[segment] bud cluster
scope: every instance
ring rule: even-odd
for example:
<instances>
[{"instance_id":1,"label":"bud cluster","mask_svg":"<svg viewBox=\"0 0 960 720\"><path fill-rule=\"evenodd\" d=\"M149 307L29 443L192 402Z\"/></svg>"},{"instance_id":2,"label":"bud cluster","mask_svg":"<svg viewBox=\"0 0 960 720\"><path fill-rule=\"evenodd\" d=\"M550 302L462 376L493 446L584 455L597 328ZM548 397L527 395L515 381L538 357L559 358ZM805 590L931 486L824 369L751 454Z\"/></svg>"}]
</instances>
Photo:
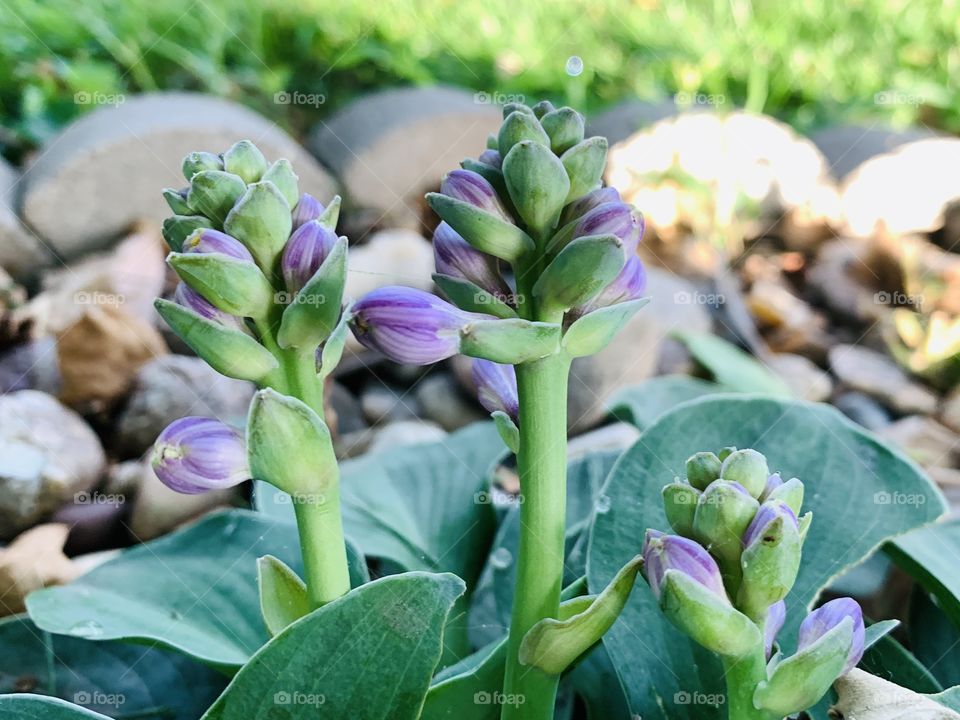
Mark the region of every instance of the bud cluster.
<instances>
[{"instance_id":1,"label":"bud cluster","mask_svg":"<svg viewBox=\"0 0 960 720\"><path fill-rule=\"evenodd\" d=\"M781 718L815 704L838 676L856 666L864 650L864 623L858 603L849 598L834 599L809 615L801 626L797 654L783 660L775 649L776 638L787 617L785 601L799 572L803 545L813 514L800 515L805 486L797 477L784 482L779 474L771 474L765 456L752 449L726 448L717 453L699 452L686 461L686 478L664 486L662 494L666 516L675 536L648 529L643 548L644 574L666 617L696 642L725 658L743 658L762 653L767 662L765 673L751 680L753 706Z\"/></svg>"}]
</instances>

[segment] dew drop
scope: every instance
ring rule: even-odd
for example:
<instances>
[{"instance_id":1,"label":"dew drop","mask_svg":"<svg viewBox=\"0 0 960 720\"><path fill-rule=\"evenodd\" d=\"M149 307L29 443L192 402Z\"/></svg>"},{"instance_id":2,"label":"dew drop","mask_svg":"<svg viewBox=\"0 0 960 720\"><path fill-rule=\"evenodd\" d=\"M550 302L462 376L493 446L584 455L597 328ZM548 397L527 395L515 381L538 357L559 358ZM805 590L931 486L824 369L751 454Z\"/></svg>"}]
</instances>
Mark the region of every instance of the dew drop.
<instances>
[{"instance_id":1,"label":"dew drop","mask_svg":"<svg viewBox=\"0 0 960 720\"><path fill-rule=\"evenodd\" d=\"M94 620L87 620L76 624L69 628L68 633L71 636L90 639L102 636L104 631L102 625L98 622Z\"/></svg>"},{"instance_id":2,"label":"dew drop","mask_svg":"<svg viewBox=\"0 0 960 720\"><path fill-rule=\"evenodd\" d=\"M573 78L582 74L584 67L583 61L581 57L575 55L568 58L565 69L567 74Z\"/></svg>"},{"instance_id":3,"label":"dew drop","mask_svg":"<svg viewBox=\"0 0 960 720\"><path fill-rule=\"evenodd\" d=\"M490 561L491 565L495 568L501 570L509 568L513 561L513 555L506 547L500 547L491 554Z\"/></svg>"},{"instance_id":4,"label":"dew drop","mask_svg":"<svg viewBox=\"0 0 960 720\"><path fill-rule=\"evenodd\" d=\"M598 514L604 514L608 513L611 507L611 501L609 496L605 495L600 495L595 502L595 512Z\"/></svg>"}]
</instances>

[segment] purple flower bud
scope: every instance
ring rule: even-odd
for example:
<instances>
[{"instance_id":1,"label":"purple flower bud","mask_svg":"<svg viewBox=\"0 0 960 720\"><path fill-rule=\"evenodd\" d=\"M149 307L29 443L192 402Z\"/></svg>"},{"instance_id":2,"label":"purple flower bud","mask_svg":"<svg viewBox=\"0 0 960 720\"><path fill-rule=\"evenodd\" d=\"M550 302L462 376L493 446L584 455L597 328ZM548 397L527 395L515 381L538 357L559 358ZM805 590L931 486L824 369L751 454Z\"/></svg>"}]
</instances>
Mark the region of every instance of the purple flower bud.
<instances>
[{"instance_id":1,"label":"purple flower bud","mask_svg":"<svg viewBox=\"0 0 960 720\"><path fill-rule=\"evenodd\" d=\"M465 325L476 318L490 319L488 316L464 311L427 292L411 288L393 286L380 288L367 294L354 305L351 324L355 337L366 347L377 350L396 362L423 365L437 362L458 353L460 344L459 330Z\"/></svg>"},{"instance_id":2,"label":"purple flower bud","mask_svg":"<svg viewBox=\"0 0 960 720\"><path fill-rule=\"evenodd\" d=\"M810 613L801 624L798 637L798 652L811 645L828 632L841 623L844 619L849 617L853 623L853 639L843 673L847 672L858 664L863 655L865 642L865 628L861 609L858 603L851 598L845 597L832 600Z\"/></svg>"},{"instance_id":3,"label":"purple flower bud","mask_svg":"<svg viewBox=\"0 0 960 720\"><path fill-rule=\"evenodd\" d=\"M292 227L295 230L310 221L319 218L325 209L322 203L310 194L302 193L298 202L292 212Z\"/></svg>"},{"instance_id":4,"label":"purple flower bud","mask_svg":"<svg viewBox=\"0 0 960 720\"><path fill-rule=\"evenodd\" d=\"M213 229L203 229L195 232L186 239L182 249L183 253L218 253L242 260L253 262L254 258L248 249L237 239L220 231Z\"/></svg>"},{"instance_id":5,"label":"purple flower bud","mask_svg":"<svg viewBox=\"0 0 960 720\"><path fill-rule=\"evenodd\" d=\"M644 571L649 584L656 598L660 599L661 587L665 574L668 570L676 570L688 576L702 585L729 604L718 565L706 549L694 541L677 535L666 535L654 530L647 530L643 549Z\"/></svg>"},{"instance_id":6,"label":"purple flower bud","mask_svg":"<svg viewBox=\"0 0 960 720\"><path fill-rule=\"evenodd\" d=\"M638 299L643 296L647 285L647 276L644 264L636 255L627 258L623 268L615 279L587 305L580 309L579 314L584 314L592 310L632 300Z\"/></svg>"},{"instance_id":7,"label":"purple flower bud","mask_svg":"<svg viewBox=\"0 0 960 720\"><path fill-rule=\"evenodd\" d=\"M202 417L185 417L175 421L162 431L154 445L151 457L152 466L158 478L171 489L184 494L197 494L212 490L232 487L250 478L244 439L238 431L215 419Z\"/></svg>"},{"instance_id":8,"label":"purple flower bud","mask_svg":"<svg viewBox=\"0 0 960 720\"><path fill-rule=\"evenodd\" d=\"M337 234L314 220L310 220L294 231L285 245L281 262L281 268L287 290L292 293L296 293L309 281L328 255L338 240Z\"/></svg>"},{"instance_id":9,"label":"purple flower bud","mask_svg":"<svg viewBox=\"0 0 960 720\"><path fill-rule=\"evenodd\" d=\"M574 230L573 238L593 235L608 234L613 234L621 240L627 257L631 257L635 254L644 229L644 223L642 215L631 205L621 202L609 202L595 207L580 218Z\"/></svg>"},{"instance_id":10,"label":"purple flower bud","mask_svg":"<svg viewBox=\"0 0 960 720\"><path fill-rule=\"evenodd\" d=\"M560 227L581 217L596 207L603 204L621 202L622 199L618 190L610 185L592 191L578 198L564 209L560 222Z\"/></svg>"},{"instance_id":11,"label":"purple flower bud","mask_svg":"<svg viewBox=\"0 0 960 720\"><path fill-rule=\"evenodd\" d=\"M784 483L779 473L774 473L769 476L764 489L760 497L760 501L764 502L774 490L783 485Z\"/></svg>"},{"instance_id":12,"label":"purple flower bud","mask_svg":"<svg viewBox=\"0 0 960 720\"><path fill-rule=\"evenodd\" d=\"M512 418L514 422L518 422L519 412L518 390L515 370L512 365L495 363L484 359L474 359L472 366L472 379L477 388L479 403L489 412L502 411Z\"/></svg>"},{"instance_id":13,"label":"purple flower bud","mask_svg":"<svg viewBox=\"0 0 960 720\"><path fill-rule=\"evenodd\" d=\"M467 280L498 297L511 293L499 272L497 259L474 248L445 222L440 222L433 235L433 244L436 269L438 273Z\"/></svg>"},{"instance_id":14,"label":"purple flower bud","mask_svg":"<svg viewBox=\"0 0 960 720\"><path fill-rule=\"evenodd\" d=\"M502 167L502 159L499 152L491 149L487 149L479 155L478 160L483 163L499 169Z\"/></svg>"},{"instance_id":15,"label":"purple flower bud","mask_svg":"<svg viewBox=\"0 0 960 720\"><path fill-rule=\"evenodd\" d=\"M200 294L181 281L175 289L173 298L176 303L191 310L201 316L227 326L245 330L244 326L240 319L215 307Z\"/></svg>"},{"instance_id":16,"label":"purple flower bud","mask_svg":"<svg viewBox=\"0 0 960 720\"><path fill-rule=\"evenodd\" d=\"M775 642L777 635L784 625L786 617L786 603L782 600L772 604L768 610L764 626L764 641L767 660L771 657L773 643Z\"/></svg>"},{"instance_id":17,"label":"purple flower bud","mask_svg":"<svg viewBox=\"0 0 960 720\"><path fill-rule=\"evenodd\" d=\"M791 508L781 501L775 500L762 504L742 537L742 545L746 548L761 540L773 522L780 518L785 518L796 528L798 524L797 517Z\"/></svg>"},{"instance_id":18,"label":"purple flower bud","mask_svg":"<svg viewBox=\"0 0 960 720\"><path fill-rule=\"evenodd\" d=\"M440 191L444 195L463 201L510 222L512 219L502 204L493 186L479 174L469 170L457 169L449 173L442 181Z\"/></svg>"}]
</instances>

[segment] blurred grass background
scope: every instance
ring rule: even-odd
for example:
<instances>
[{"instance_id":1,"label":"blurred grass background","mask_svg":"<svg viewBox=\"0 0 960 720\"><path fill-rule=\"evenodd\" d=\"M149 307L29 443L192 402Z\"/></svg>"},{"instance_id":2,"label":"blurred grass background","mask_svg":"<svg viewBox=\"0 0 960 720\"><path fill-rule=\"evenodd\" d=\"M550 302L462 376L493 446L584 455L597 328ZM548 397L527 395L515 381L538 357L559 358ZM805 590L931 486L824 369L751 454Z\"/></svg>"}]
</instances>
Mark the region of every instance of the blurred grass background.
<instances>
[{"instance_id":1,"label":"blurred grass background","mask_svg":"<svg viewBox=\"0 0 960 720\"><path fill-rule=\"evenodd\" d=\"M592 113L625 98L666 99L678 92L711 94L730 106L743 106L780 117L802 130L830 122L880 119L895 126L919 122L950 131L960 131L960 0L621 0L258 0L0 0L0 148L14 161L91 106L75 102L76 92L118 94L161 89L200 90L236 99L258 109L301 136L318 114L330 113L357 95L383 86L444 82L490 93L520 93L531 99L550 97ZM274 94L283 91L322 94L326 101L317 108L275 104ZM877 93L894 92L895 102L876 102ZM583 60L580 74L570 72L572 56Z\"/></svg>"}]
</instances>

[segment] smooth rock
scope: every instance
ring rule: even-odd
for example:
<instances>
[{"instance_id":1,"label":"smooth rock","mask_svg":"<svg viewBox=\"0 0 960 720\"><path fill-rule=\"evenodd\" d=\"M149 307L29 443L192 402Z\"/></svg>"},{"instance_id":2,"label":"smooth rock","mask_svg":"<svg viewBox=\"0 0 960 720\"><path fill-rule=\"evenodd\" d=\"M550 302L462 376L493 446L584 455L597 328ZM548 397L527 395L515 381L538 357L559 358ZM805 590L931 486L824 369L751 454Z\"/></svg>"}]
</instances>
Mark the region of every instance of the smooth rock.
<instances>
[{"instance_id":1,"label":"smooth rock","mask_svg":"<svg viewBox=\"0 0 960 720\"><path fill-rule=\"evenodd\" d=\"M225 377L211 368L201 358L179 355L167 355L150 360L141 367L135 377L129 401L117 420L116 429L117 447L124 457L139 457L150 447L163 429L176 419L188 416L214 417L230 425L240 427L244 425L249 404L255 390L253 383Z\"/></svg>"},{"instance_id":2,"label":"smooth rock","mask_svg":"<svg viewBox=\"0 0 960 720\"><path fill-rule=\"evenodd\" d=\"M85 554L124 545L126 540L126 532L123 522L127 514L127 496L95 491L75 494L74 499L61 507L52 517L53 522L66 524L70 529L63 551L69 556Z\"/></svg>"},{"instance_id":3,"label":"smooth rock","mask_svg":"<svg viewBox=\"0 0 960 720\"><path fill-rule=\"evenodd\" d=\"M431 373L417 383L413 390L425 418L436 423L446 431L451 432L471 423L486 420L488 416L478 405L465 396L454 376L443 373Z\"/></svg>"},{"instance_id":4,"label":"smooth rock","mask_svg":"<svg viewBox=\"0 0 960 720\"><path fill-rule=\"evenodd\" d=\"M784 379L795 397L812 402L823 402L831 395L833 383L829 375L804 356L786 353L771 355L768 360L769 367L777 374Z\"/></svg>"},{"instance_id":5,"label":"smooth rock","mask_svg":"<svg viewBox=\"0 0 960 720\"><path fill-rule=\"evenodd\" d=\"M678 107L672 100L657 102L633 99L624 101L605 111L587 119L585 135L606 137L611 146L624 140L636 132L656 122L675 115Z\"/></svg>"},{"instance_id":6,"label":"smooth rock","mask_svg":"<svg viewBox=\"0 0 960 720\"><path fill-rule=\"evenodd\" d=\"M946 397L943 401L940 410L940 420L947 426L956 432L960 432L960 388L957 388Z\"/></svg>"},{"instance_id":7,"label":"smooth rock","mask_svg":"<svg viewBox=\"0 0 960 720\"><path fill-rule=\"evenodd\" d=\"M289 159L300 178L300 189L326 201L334 192L334 182L312 157L274 123L239 104L201 94L174 92L165 92L117 98L123 103L99 107L71 124L50 141L24 173L23 217L67 259L107 244L139 219L157 224L170 213L159 191L165 187L181 188L187 184L181 173L181 159L189 152L201 150L220 153L240 139L252 139L271 161L283 157Z\"/></svg>"},{"instance_id":8,"label":"smooth rock","mask_svg":"<svg viewBox=\"0 0 960 720\"><path fill-rule=\"evenodd\" d=\"M485 93L473 93L449 87L435 86L391 89L365 95L354 101L330 119L320 123L310 140L310 148L341 180L345 194L351 206L376 213L382 218L382 225L419 229L427 209L423 199L424 192L438 189L443 176L467 157L477 157L485 147L488 134L497 132L501 121L500 109L492 102L497 99Z\"/></svg>"},{"instance_id":9,"label":"smooth rock","mask_svg":"<svg viewBox=\"0 0 960 720\"><path fill-rule=\"evenodd\" d=\"M888 311L885 301L884 289L877 286L883 281L874 268L869 250L863 243L847 239L839 239L822 246L807 276L807 280L813 295L831 311L841 317L859 323L873 323L885 316Z\"/></svg>"},{"instance_id":10,"label":"smooth rock","mask_svg":"<svg viewBox=\"0 0 960 720\"><path fill-rule=\"evenodd\" d=\"M326 401L336 415L337 420L336 425L339 434L351 433L367 427L360 401L344 386L335 382L327 383L326 392Z\"/></svg>"},{"instance_id":11,"label":"smooth rock","mask_svg":"<svg viewBox=\"0 0 960 720\"><path fill-rule=\"evenodd\" d=\"M625 450L634 444L640 435L639 429L629 423L617 422L596 429L570 439L568 443L567 454L570 461L594 452L613 451L620 451Z\"/></svg>"},{"instance_id":12,"label":"smooth rock","mask_svg":"<svg viewBox=\"0 0 960 720\"><path fill-rule=\"evenodd\" d=\"M19 172L0 157L0 267L18 278L27 278L36 272L39 267L46 264L50 258L50 252L41 239L24 226L17 214L23 189Z\"/></svg>"},{"instance_id":13,"label":"smooth rock","mask_svg":"<svg viewBox=\"0 0 960 720\"><path fill-rule=\"evenodd\" d=\"M0 394L27 389L37 390L52 395L57 395L61 387L61 379L57 359L56 344L53 338L45 337L15 346L0 355Z\"/></svg>"},{"instance_id":14,"label":"smooth rock","mask_svg":"<svg viewBox=\"0 0 960 720\"><path fill-rule=\"evenodd\" d=\"M956 467L960 454L960 436L931 418L918 415L912 415L903 418L880 430L879 435L897 445L921 465L925 467Z\"/></svg>"},{"instance_id":15,"label":"smooth rock","mask_svg":"<svg viewBox=\"0 0 960 720\"><path fill-rule=\"evenodd\" d=\"M399 229L378 232L364 245L350 249L348 261L348 274L345 290L345 297L356 300L372 290L389 285L401 285L429 291L433 286L432 275L434 264L432 244L415 231Z\"/></svg>"},{"instance_id":16,"label":"smooth rock","mask_svg":"<svg viewBox=\"0 0 960 720\"><path fill-rule=\"evenodd\" d=\"M374 431L375 435L368 447L368 453L376 453L416 444L439 441L446 437L447 433L437 424L427 421L402 421L386 425Z\"/></svg>"},{"instance_id":17,"label":"smooth rock","mask_svg":"<svg viewBox=\"0 0 960 720\"><path fill-rule=\"evenodd\" d=\"M417 418L421 413L419 403L414 393L399 387L385 384L379 380L373 380L361 391L360 401L364 417L372 425L379 425Z\"/></svg>"},{"instance_id":18,"label":"smooth rock","mask_svg":"<svg viewBox=\"0 0 960 720\"><path fill-rule=\"evenodd\" d=\"M63 382L60 398L67 404L84 412L98 412L109 408L128 392L140 368L150 361L167 353L167 348L158 330L153 326L118 307L108 306L92 306L74 323L61 332L57 339L58 360Z\"/></svg>"},{"instance_id":19,"label":"smooth rock","mask_svg":"<svg viewBox=\"0 0 960 720\"><path fill-rule=\"evenodd\" d=\"M9 538L54 511L78 493L90 490L100 478L105 464L105 455L98 437L80 416L50 396L34 390L23 390L0 396L0 539Z\"/></svg>"},{"instance_id":20,"label":"smooth rock","mask_svg":"<svg viewBox=\"0 0 960 720\"><path fill-rule=\"evenodd\" d=\"M824 337L827 325L826 318L803 300L795 295L780 282L765 279L753 282L746 299L751 314L761 329L771 349L776 352L787 353L818 354L818 349L824 345Z\"/></svg>"},{"instance_id":21,"label":"smooth rock","mask_svg":"<svg viewBox=\"0 0 960 720\"><path fill-rule=\"evenodd\" d=\"M68 524L42 524L19 535L8 547L0 549L0 617L25 612L25 599L30 592L48 586L68 583L78 575L77 569L62 551L69 531Z\"/></svg>"},{"instance_id":22,"label":"smooth rock","mask_svg":"<svg viewBox=\"0 0 960 720\"><path fill-rule=\"evenodd\" d=\"M142 542L156 538L168 533L187 522L220 507L231 505L238 494L237 488L231 488L192 495L178 493L166 487L156 476L147 459L141 465L141 473L139 486L132 508L129 523L129 530L136 542Z\"/></svg>"},{"instance_id":23,"label":"smooth rock","mask_svg":"<svg viewBox=\"0 0 960 720\"><path fill-rule=\"evenodd\" d=\"M871 431L876 431L890 424L891 419L888 411L875 400L867 395L856 392L845 392L834 398L832 404L849 418L860 425Z\"/></svg>"},{"instance_id":24,"label":"smooth rock","mask_svg":"<svg viewBox=\"0 0 960 720\"><path fill-rule=\"evenodd\" d=\"M891 360L881 353L861 346L841 344L829 350L830 366L841 382L848 387L871 395L893 410L902 414L934 414L937 406L937 396L925 387L913 381Z\"/></svg>"}]
</instances>

